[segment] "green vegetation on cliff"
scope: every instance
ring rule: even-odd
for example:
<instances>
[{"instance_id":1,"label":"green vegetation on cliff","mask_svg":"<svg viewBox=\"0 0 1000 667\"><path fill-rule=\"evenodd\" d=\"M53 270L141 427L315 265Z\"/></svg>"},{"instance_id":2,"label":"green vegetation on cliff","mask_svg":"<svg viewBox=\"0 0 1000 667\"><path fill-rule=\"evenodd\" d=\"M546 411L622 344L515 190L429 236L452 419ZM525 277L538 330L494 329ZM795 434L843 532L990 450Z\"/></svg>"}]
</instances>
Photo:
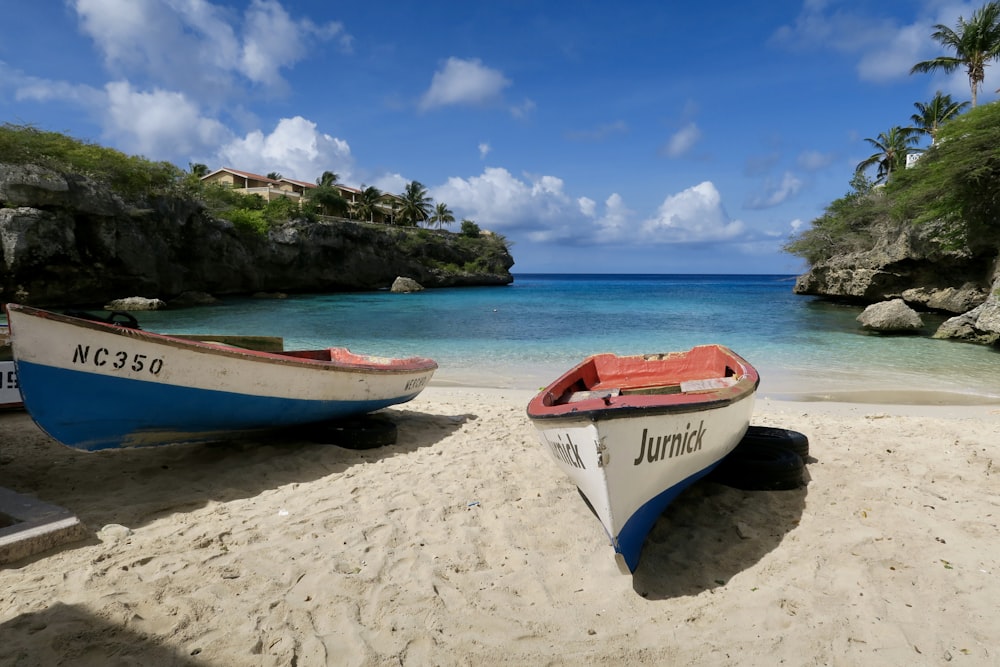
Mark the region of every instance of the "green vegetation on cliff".
<instances>
[{"instance_id":1,"label":"green vegetation on cliff","mask_svg":"<svg viewBox=\"0 0 1000 667\"><path fill-rule=\"evenodd\" d=\"M332 186L337 180L336 174L326 171L300 207L298 200L279 196L267 202L260 195L240 193L228 187L204 183L200 178L205 172L204 165L191 165L191 172L185 172L169 162L155 162L55 132L41 131L29 125L0 124L0 164L42 167L61 174L84 177L105 187L139 209L152 198L173 197L195 202L211 217L228 221L238 228L265 242L269 231L291 221L310 223L322 220L331 223L345 235L356 225L393 238L397 249L430 270L458 277L469 282L468 274L490 274L491 279L506 275L513 261L509 254L509 243L502 235L483 231L473 221L463 220L460 233L420 228L418 222L440 226L454 222L454 216L445 204L439 202L433 209L426 188L416 181L409 184L403 196L399 198L393 225L369 222L374 217L370 209L384 195L375 188L364 188L358 206L348 212L346 203ZM354 219L324 217L331 212L347 215ZM339 211L333 200L339 198L343 205Z\"/></svg>"},{"instance_id":2,"label":"green vegetation on cliff","mask_svg":"<svg viewBox=\"0 0 1000 667\"><path fill-rule=\"evenodd\" d=\"M943 248L978 250L984 248L1000 248L1000 101L973 109L943 124L937 132L936 141L911 168L897 170L884 186L874 186L859 173L852 182L853 190L830 204L822 216L812 222L812 226L799 234L785 246L786 251L804 258L812 264L837 256L870 249L877 240L877 223L886 221L919 225L935 223L937 239Z\"/></svg>"},{"instance_id":3,"label":"green vegetation on cliff","mask_svg":"<svg viewBox=\"0 0 1000 667\"><path fill-rule=\"evenodd\" d=\"M21 165L32 164L49 168L55 171L79 174L106 185L127 200L155 194L180 193L197 183L197 179L168 162L154 162L142 157L129 156L116 150L54 132L42 131L30 126L5 123L0 126L0 162Z\"/></svg>"},{"instance_id":4,"label":"green vegetation on cliff","mask_svg":"<svg viewBox=\"0 0 1000 667\"><path fill-rule=\"evenodd\" d=\"M997 102L977 109L977 94L985 79L985 67L1000 59L1000 0L992 0L972 12L970 19L960 16L954 28L938 23L929 36L948 52L912 66L911 73L966 71L972 102L957 102L939 91L929 103L914 103L918 113L911 116L912 127L895 126L868 141L877 151L858 165L851 183L853 190L828 206L824 214L785 246L786 251L803 257L813 265L833 257L870 250L889 224L899 228L905 224L924 225L922 236L946 251L977 254L1000 249L1000 108ZM919 136L929 137L932 145L924 151L916 146ZM875 186L865 172L877 166ZM968 105L973 110L960 116Z\"/></svg>"}]
</instances>

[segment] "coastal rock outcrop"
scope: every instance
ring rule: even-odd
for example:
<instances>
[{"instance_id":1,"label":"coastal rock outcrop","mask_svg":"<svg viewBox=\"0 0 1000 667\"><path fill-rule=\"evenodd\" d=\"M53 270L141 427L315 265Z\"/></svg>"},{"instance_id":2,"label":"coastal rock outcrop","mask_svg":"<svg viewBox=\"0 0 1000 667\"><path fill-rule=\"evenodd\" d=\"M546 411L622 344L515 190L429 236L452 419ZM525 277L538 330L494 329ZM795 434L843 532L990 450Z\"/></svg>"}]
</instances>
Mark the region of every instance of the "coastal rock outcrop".
<instances>
[{"instance_id":1,"label":"coastal rock outcrop","mask_svg":"<svg viewBox=\"0 0 1000 667\"><path fill-rule=\"evenodd\" d=\"M993 345L1000 343L1000 293L1000 278L994 284L990 293L985 302L973 309L961 315L946 320L933 335L934 338L945 339L953 338L977 343Z\"/></svg>"},{"instance_id":2,"label":"coastal rock outcrop","mask_svg":"<svg viewBox=\"0 0 1000 667\"><path fill-rule=\"evenodd\" d=\"M271 226L264 235L209 215L201 201L163 195L139 202L127 202L103 186L84 177L30 165L0 165L0 301L19 301L39 306L103 304L120 297L137 294L169 301L190 290L218 295L264 292L315 292L384 289L399 275L409 276L426 287L509 284L514 280L509 271L514 262L502 240L488 234L473 238L446 231L386 226L336 219L317 222L294 220Z\"/></svg>"},{"instance_id":3,"label":"coastal rock outcrop","mask_svg":"<svg viewBox=\"0 0 1000 667\"><path fill-rule=\"evenodd\" d=\"M160 310L166 308L166 303L160 299L136 296L113 300L104 306L104 310L113 311L147 311Z\"/></svg>"},{"instance_id":4,"label":"coastal rock outcrop","mask_svg":"<svg viewBox=\"0 0 1000 667\"><path fill-rule=\"evenodd\" d=\"M867 305L896 300L915 310L955 315L937 329L934 338L954 338L977 343L1000 344L1000 303L996 295L1000 289L1000 273L997 269L997 249L989 246L976 246L959 249L943 240L938 226L932 223L917 225L904 222L891 223L883 221L873 226L874 245L868 250L838 255L817 263L805 274L798 277L793 291L797 294L818 296L834 300Z\"/></svg>"},{"instance_id":5,"label":"coastal rock outcrop","mask_svg":"<svg viewBox=\"0 0 1000 667\"><path fill-rule=\"evenodd\" d=\"M836 256L817 263L795 281L795 294L831 297L846 301L868 304L902 297L911 306L958 314L984 303L990 285L992 266L996 258L996 249L954 250L942 241L938 227L929 223L921 225L881 222L873 226L874 244L871 249Z\"/></svg>"},{"instance_id":6,"label":"coastal rock outcrop","mask_svg":"<svg viewBox=\"0 0 1000 667\"><path fill-rule=\"evenodd\" d=\"M391 287L391 291L395 293L409 293L423 291L425 288L416 281L408 277L399 276L394 281Z\"/></svg>"},{"instance_id":7,"label":"coastal rock outcrop","mask_svg":"<svg viewBox=\"0 0 1000 667\"><path fill-rule=\"evenodd\" d=\"M911 308L901 299L895 299L870 305L856 318L863 328L874 331L893 333L914 332L923 327L923 322L919 314Z\"/></svg>"}]
</instances>

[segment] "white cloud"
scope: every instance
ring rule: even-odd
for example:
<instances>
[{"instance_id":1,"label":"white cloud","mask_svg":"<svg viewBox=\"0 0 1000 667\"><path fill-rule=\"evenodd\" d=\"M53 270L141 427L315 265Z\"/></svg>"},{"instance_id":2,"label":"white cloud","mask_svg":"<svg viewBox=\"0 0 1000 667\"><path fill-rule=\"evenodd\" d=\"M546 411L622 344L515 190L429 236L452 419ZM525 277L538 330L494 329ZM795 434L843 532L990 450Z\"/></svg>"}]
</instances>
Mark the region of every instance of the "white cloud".
<instances>
[{"instance_id":1,"label":"white cloud","mask_svg":"<svg viewBox=\"0 0 1000 667\"><path fill-rule=\"evenodd\" d=\"M722 205L720 194L712 182L706 181L674 195L668 196L660 206L655 216L643 222L641 229L645 242L661 243L696 242L731 240L743 233L744 227L743 223L729 218Z\"/></svg>"},{"instance_id":2,"label":"white cloud","mask_svg":"<svg viewBox=\"0 0 1000 667\"><path fill-rule=\"evenodd\" d=\"M828 166L833 163L836 157L833 153L822 153L818 151L812 150L810 151L803 151L798 157L796 161L801 168L810 171L818 171Z\"/></svg>"},{"instance_id":3,"label":"white cloud","mask_svg":"<svg viewBox=\"0 0 1000 667\"><path fill-rule=\"evenodd\" d=\"M503 90L511 83L500 71L484 66L479 59L464 60L452 57L445 62L444 66L433 75L431 86L421 99L419 107L424 110L445 106L460 104L482 104L499 98Z\"/></svg>"},{"instance_id":4,"label":"white cloud","mask_svg":"<svg viewBox=\"0 0 1000 667\"><path fill-rule=\"evenodd\" d=\"M307 55L311 38L327 39L340 35L342 48L350 48L351 37L344 34L342 24L334 22L319 26L308 19L293 19L276 0L254 0L246 12L245 21L244 39L240 60L240 71L252 81L272 85L281 83L279 69L293 65Z\"/></svg>"},{"instance_id":5,"label":"white cloud","mask_svg":"<svg viewBox=\"0 0 1000 667\"><path fill-rule=\"evenodd\" d=\"M614 193L606 199L604 214L596 220L597 240L602 241L622 240L627 237L630 219L633 212L627 208L623 199L619 194Z\"/></svg>"},{"instance_id":6,"label":"white cloud","mask_svg":"<svg viewBox=\"0 0 1000 667\"><path fill-rule=\"evenodd\" d=\"M5 68L4 63L0 62L0 90L9 86L13 91L13 98L18 101L59 102L75 105L90 110L100 109L104 107L106 98L105 91L83 84L72 84L61 81L52 81L24 75L19 71Z\"/></svg>"},{"instance_id":7,"label":"white cloud","mask_svg":"<svg viewBox=\"0 0 1000 667\"><path fill-rule=\"evenodd\" d=\"M312 182L325 171L335 171L343 182L350 182L352 177L353 159L347 142L318 131L316 124L299 116L280 120L274 130L268 136L259 130L248 133L245 137L233 140L220 149L217 156L223 166L228 166L264 174L274 171L293 179Z\"/></svg>"},{"instance_id":8,"label":"white cloud","mask_svg":"<svg viewBox=\"0 0 1000 667\"><path fill-rule=\"evenodd\" d=\"M620 120L604 124L592 129L572 132L567 132L567 137L572 140L583 141L602 141L614 135L621 134L628 132L628 126L625 121Z\"/></svg>"},{"instance_id":9,"label":"white cloud","mask_svg":"<svg viewBox=\"0 0 1000 667\"><path fill-rule=\"evenodd\" d=\"M895 29L893 22L888 18L869 15L849 9L843 9L843 4L818 0L808 0L803 5L803 9L792 24L779 27L772 36L772 42L796 49L829 48L846 53L857 53L885 42L887 35L892 35Z\"/></svg>"},{"instance_id":10,"label":"white cloud","mask_svg":"<svg viewBox=\"0 0 1000 667\"><path fill-rule=\"evenodd\" d=\"M795 195L800 191L803 185L802 181L790 172L786 172L779 183L769 182L765 184L764 192L749 199L745 206L750 209L762 209L777 206Z\"/></svg>"},{"instance_id":11,"label":"white cloud","mask_svg":"<svg viewBox=\"0 0 1000 667\"><path fill-rule=\"evenodd\" d=\"M380 175L373 181L372 185L384 193L392 193L399 194L404 192L406 186L410 181L399 174L394 172Z\"/></svg>"},{"instance_id":12,"label":"white cloud","mask_svg":"<svg viewBox=\"0 0 1000 667\"><path fill-rule=\"evenodd\" d=\"M216 120L202 116L197 105L180 93L156 89L151 92L135 92L127 82L113 82L106 85L105 135L111 138L121 150L147 156L178 155L190 155L218 142L228 136L227 130Z\"/></svg>"},{"instance_id":13,"label":"white cloud","mask_svg":"<svg viewBox=\"0 0 1000 667\"><path fill-rule=\"evenodd\" d=\"M596 202L588 197L581 197L577 199L578 208L583 215L589 218L594 218L596 215Z\"/></svg>"},{"instance_id":14,"label":"white cloud","mask_svg":"<svg viewBox=\"0 0 1000 667\"><path fill-rule=\"evenodd\" d=\"M858 73L861 80L878 83L908 77L913 64L923 59L919 53L931 42L929 35L931 31L928 25L920 24L903 27L885 36L883 44L863 54L858 64Z\"/></svg>"},{"instance_id":15,"label":"white cloud","mask_svg":"<svg viewBox=\"0 0 1000 667\"><path fill-rule=\"evenodd\" d=\"M232 9L203 0L68 0L78 15L82 31L91 38L102 55L106 66L115 76L131 78L133 85L142 86L145 81L154 81L160 86L220 100L241 82L270 86L285 86L281 72L305 57L315 42L337 38L342 48L350 44L350 37L336 21L318 25L307 19L292 18L277 0L252 0L240 22Z\"/></svg>"},{"instance_id":16,"label":"white cloud","mask_svg":"<svg viewBox=\"0 0 1000 667\"><path fill-rule=\"evenodd\" d=\"M688 152L698 141L701 137L701 131L695 123L690 122L672 136L662 150L664 154L670 157L678 157Z\"/></svg>"},{"instance_id":17,"label":"white cloud","mask_svg":"<svg viewBox=\"0 0 1000 667\"><path fill-rule=\"evenodd\" d=\"M489 143L485 142L481 142L478 146L478 149L481 159L485 159L487 155L491 152L491 147Z\"/></svg>"},{"instance_id":18,"label":"white cloud","mask_svg":"<svg viewBox=\"0 0 1000 667\"><path fill-rule=\"evenodd\" d=\"M483 227L492 229L530 227L538 227L541 222L549 223L560 222L569 217L576 218L571 201L563 191L563 180L552 176L542 176L520 181L504 168L486 168L482 175L465 179L457 177L449 178L444 185L432 189L431 194L436 201L446 203L463 217L474 219Z\"/></svg>"},{"instance_id":19,"label":"white cloud","mask_svg":"<svg viewBox=\"0 0 1000 667\"><path fill-rule=\"evenodd\" d=\"M510 108L510 112L513 117L519 119L524 119L533 112L536 107L535 102L529 99L525 99L521 104Z\"/></svg>"}]
</instances>

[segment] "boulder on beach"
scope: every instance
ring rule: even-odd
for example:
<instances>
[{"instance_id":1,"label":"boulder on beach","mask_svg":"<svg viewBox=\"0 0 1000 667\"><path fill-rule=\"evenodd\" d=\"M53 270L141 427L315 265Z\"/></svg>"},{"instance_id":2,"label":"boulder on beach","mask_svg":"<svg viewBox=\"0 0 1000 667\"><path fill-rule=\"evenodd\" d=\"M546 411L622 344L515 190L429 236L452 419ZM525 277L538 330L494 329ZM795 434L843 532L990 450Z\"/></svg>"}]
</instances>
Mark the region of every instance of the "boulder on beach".
<instances>
[{"instance_id":1,"label":"boulder on beach","mask_svg":"<svg viewBox=\"0 0 1000 667\"><path fill-rule=\"evenodd\" d=\"M104 306L104 310L113 311L146 311L159 310L166 307L166 303L159 299L134 296L132 297L123 298L113 300Z\"/></svg>"},{"instance_id":2,"label":"boulder on beach","mask_svg":"<svg viewBox=\"0 0 1000 667\"><path fill-rule=\"evenodd\" d=\"M425 289L424 287L415 280L407 277L400 276L395 279L391 287L391 292L402 293L408 293L421 291Z\"/></svg>"},{"instance_id":3,"label":"boulder on beach","mask_svg":"<svg viewBox=\"0 0 1000 667\"><path fill-rule=\"evenodd\" d=\"M895 333L915 332L923 327L923 322L919 314L911 308L901 299L894 299L870 305L856 318L863 328L873 331Z\"/></svg>"}]
</instances>

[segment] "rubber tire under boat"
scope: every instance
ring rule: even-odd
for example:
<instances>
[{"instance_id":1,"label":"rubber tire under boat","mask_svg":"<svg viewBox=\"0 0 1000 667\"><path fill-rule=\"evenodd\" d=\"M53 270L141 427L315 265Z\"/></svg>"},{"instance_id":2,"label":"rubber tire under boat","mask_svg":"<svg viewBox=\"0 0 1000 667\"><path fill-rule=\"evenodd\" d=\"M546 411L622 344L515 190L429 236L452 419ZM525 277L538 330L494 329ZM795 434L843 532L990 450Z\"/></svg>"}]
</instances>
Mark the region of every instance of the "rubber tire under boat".
<instances>
[{"instance_id":1,"label":"rubber tire under boat","mask_svg":"<svg viewBox=\"0 0 1000 667\"><path fill-rule=\"evenodd\" d=\"M364 415L359 417L316 423L303 427L306 431L305 438L319 444L330 444L350 449L361 450L370 449L395 444L397 439L397 425L385 416L371 415Z\"/></svg>"},{"instance_id":2,"label":"rubber tire under boat","mask_svg":"<svg viewBox=\"0 0 1000 667\"><path fill-rule=\"evenodd\" d=\"M752 440L748 442L741 442L710 474L707 479L724 485L743 490L789 490L798 488L804 484L804 463L802 458L791 449L771 442L758 442Z\"/></svg>"},{"instance_id":3,"label":"rubber tire under boat","mask_svg":"<svg viewBox=\"0 0 1000 667\"><path fill-rule=\"evenodd\" d=\"M792 450L804 460L809 458L809 442L807 436L799 432L783 428L750 425L740 444L752 442L759 444L769 443Z\"/></svg>"}]
</instances>

